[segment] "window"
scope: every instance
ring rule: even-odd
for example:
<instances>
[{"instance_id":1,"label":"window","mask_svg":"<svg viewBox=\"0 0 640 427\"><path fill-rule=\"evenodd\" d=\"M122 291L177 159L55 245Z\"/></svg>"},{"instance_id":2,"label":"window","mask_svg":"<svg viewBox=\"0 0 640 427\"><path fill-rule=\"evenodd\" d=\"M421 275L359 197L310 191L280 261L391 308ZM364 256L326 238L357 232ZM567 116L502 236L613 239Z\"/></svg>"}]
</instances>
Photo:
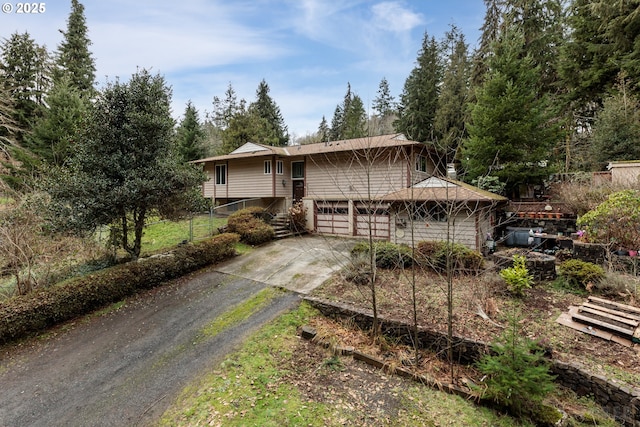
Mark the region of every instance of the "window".
<instances>
[{"instance_id":1,"label":"window","mask_svg":"<svg viewBox=\"0 0 640 427\"><path fill-rule=\"evenodd\" d=\"M276 164L276 174L279 175L283 175L284 167L283 162L282 160L278 160Z\"/></svg>"},{"instance_id":2,"label":"window","mask_svg":"<svg viewBox=\"0 0 640 427\"><path fill-rule=\"evenodd\" d=\"M225 164L221 164L223 165L216 165L215 168L215 184L218 185L226 185L227 169L227 165Z\"/></svg>"},{"instance_id":3,"label":"window","mask_svg":"<svg viewBox=\"0 0 640 427\"><path fill-rule=\"evenodd\" d=\"M426 157L422 155L418 155L416 158L416 171L423 172L427 172L427 159Z\"/></svg>"},{"instance_id":4,"label":"window","mask_svg":"<svg viewBox=\"0 0 640 427\"><path fill-rule=\"evenodd\" d=\"M291 175L292 179L303 179L304 177L304 162L302 161L291 162L291 169L292 167Z\"/></svg>"},{"instance_id":5,"label":"window","mask_svg":"<svg viewBox=\"0 0 640 427\"><path fill-rule=\"evenodd\" d=\"M419 204L415 203L410 213L413 217L413 220L420 221L443 222L447 222L448 213L446 207L440 204L435 203L435 204L430 203L428 204Z\"/></svg>"},{"instance_id":6,"label":"window","mask_svg":"<svg viewBox=\"0 0 640 427\"><path fill-rule=\"evenodd\" d=\"M264 174L269 175L271 174L271 161L269 160L264 162Z\"/></svg>"}]
</instances>

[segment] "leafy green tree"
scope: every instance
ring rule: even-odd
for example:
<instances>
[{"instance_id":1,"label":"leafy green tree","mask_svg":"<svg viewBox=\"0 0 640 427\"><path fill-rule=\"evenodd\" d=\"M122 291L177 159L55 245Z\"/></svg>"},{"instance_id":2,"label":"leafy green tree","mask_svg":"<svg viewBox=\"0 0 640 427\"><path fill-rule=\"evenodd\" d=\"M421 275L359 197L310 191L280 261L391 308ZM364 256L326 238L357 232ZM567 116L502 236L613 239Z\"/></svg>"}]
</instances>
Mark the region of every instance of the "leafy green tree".
<instances>
[{"instance_id":1,"label":"leafy green tree","mask_svg":"<svg viewBox=\"0 0 640 427\"><path fill-rule=\"evenodd\" d=\"M491 57L489 71L483 85L475 91L476 101L471 107L471 121L467 127L470 137L464 142L462 161L466 174L465 178L470 182L484 175L495 175L506 185L506 194L517 197L520 184L539 184L550 172L549 167L542 167L550 160L551 150L558 138L557 128L551 122L552 113L549 109L547 96L539 93L539 73L529 56L522 56L522 35L509 31L495 46L495 55Z\"/></svg>"},{"instance_id":2,"label":"leafy green tree","mask_svg":"<svg viewBox=\"0 0 640 427\"><path fill-rule=\"evenodd\" d=\"M176 142L178 153L184 161L190 161L199 159L204 157L205 153L205 147L203 142L205 137L205 133L199 119L198 112L190 100L187 104L184 115L176 131Z\"/></svg>"},{"instance_id":3,"label":"leafy green tree","mask_svg":"<svg viewBox=\"0 0 640 427\"><path fill-rule=\"evenodd\" d=\"M640 190L623 190L610 194L608 199L583 215L577 221L578 225L585 228L590 241L608 244L612 244L625 249L640 249L640 229L638 225L640 221Z\"/></svg>"},{"instance_id":4,"label":"leafy green tree","mask_svg":"<svg viewBox=\"0 0 640 427\"><path fill-rule=\"evenodd\" d=\"M444 153L447 162L452 162L455 158L462 141L467 136L465 124L468 120L468 113L470 66L468 48L463 34L453 25L445 38L446 65L434 120L434 129L439 138L437 145L440 151Z\"/></svg>"},{"instance_id":5,"label":"leafy green tree","mask_svg":"<svg viewBox=\"0 0 640 427\"><path fill-rule=\"evenodd\" d=\"M96 69L94 60L89 49L91 42L88 36L88 30L84 13L84 6L77 0L71 0L71 5L72 9L67 22L67 32L60 30L63 35L63 40L58 47L56 54L56 63L57 67L54 72L55 79L59 80L64 77L68 78L70 85L78 90L81 96L89 98L93 95L94 91L95 73Z\"/></svg>"},{"instance_id":6,"label":"leafy green tree","mask_svg":"<svg viewBox=\"0 0 640 427\"><path fill-rule=\"evenodd\" d=\"M62 166L72 153L74 142L78 133L89 110L89 101L81 95L80 91L70 84L69 80L65 77L56 82L48 94L47 99L48 108L43 108L42 116L35 123L32 134L28 137L29 145L37 156L50 165Z\"/></svg>"},{"instance_id":7,"label":"leafy green tree","mask_svg":"<svg viewBox=\"0 0 640 427\"><path fill-rule=\"evenodd\" d=\"M594 170L602 170L609 161L634 160L640 159L640 103L636 97L629 94L627 83L623 81L618 87L616 93L604 100L603 107L596 115L593 127L590 151Z\"/></svg>"},{"instance_id":8,"label":"leafy green tree","mask_svg":"<svg viewBox=\"0 0 640 427\"><path fill-rule=\"evenodd\" d=\"M109 83L97 97L82 137L78 139L77 150L66 168L60 168L42 183L52 198L51 210L52 228L61 231L87 232L105 224L111 227L113 240L131 256L137 258L140 254L143 229L147 218L152 215L175 219L189 211L200 194L199 186L205 180L202 171L190 164L184 164L174 150L173 137L174 121L171 116L170 105L171 92L162 77L141 69L126 83Z\"/></svg>"},{"instance_id":9,"label":"leafy green tree","mask_svg":"<svg viewBox=\"0 0 640 427\"><path fill-rule=\"evenodd\" d=\"M406 81L400 98L399 117L395 124L397 131L405 134L409 139L421 142L433 141L435 136L434 124L438 101L440 84L442 80L442 65L440 55L440 48L434 37L430 37L425 33L420 51L417 58L417 62Z\"/></svg>"},{"instance_id":10,"label":"leafy green tree","mask_svg":"<svg viewBox=\"0 0 640 427\"><path fill-rule=\"evenodd\" d=\"M261 141L253 141L264 143L268 145L283 146L287 145L289 138L287 127L285 124L279 108L269 94L270 88L264 79L260 83L256 92L256 101L250 105L249 110L259 118L264 120L256 120L256 122L265 127L260 133L267 138Z\"/></svg>"}]
</instances>

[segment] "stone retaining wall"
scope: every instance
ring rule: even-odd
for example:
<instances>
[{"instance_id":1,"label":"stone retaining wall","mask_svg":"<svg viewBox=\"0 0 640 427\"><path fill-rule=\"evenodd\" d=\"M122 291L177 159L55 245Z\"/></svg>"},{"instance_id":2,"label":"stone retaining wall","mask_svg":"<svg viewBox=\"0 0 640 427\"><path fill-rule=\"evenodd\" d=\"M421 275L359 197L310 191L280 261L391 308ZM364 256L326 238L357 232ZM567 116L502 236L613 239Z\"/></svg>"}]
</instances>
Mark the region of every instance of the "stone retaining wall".
<instances>
[{"instance_id":1,"label":"stone retaining wall","mask_svg":"<svg viewBox=\"0 0 640 427\"><path fill-rule=\"evenodd\" d=\"M554 256L533 252L526 253L524 250L522 254L526 256L526 266L529 272L534 278L535 282L546 281L552 281L556 279L556 271L555 258ZM513 266L513 251L510 251L502 253L498 252L493 254L493 259L496 269L500 270L505 268L509 268Z\"/></svg>"},{"instance_id":2,"label":"stone retaining wall","mask_svg":"<svg viewBox=\"0 0 640 427\"><path fill-rule=\"evenodd\" d=\"M587 243L576 241L574 241L573 248L573 256L578 259L600 265L604 264L607 258L607 250L605 246L600 244Z\"/></svg>"},{"instance_id":3,"label":"stone retaining wall","mask_svg":"<svg viewBox=\"0 0 640 427\"><path fill-rule=\"evenodd\" d=\"M556 382L575 391L580 396L589 395L620 423L626 426L640 427L640 388L635 388L619 381L590 373L578 364L551 360L553 374L557 376ZM362 310L349 305L305 296L306 301L316 308L326 317L344 320L348 319L362 329L367 330L371 328L373 320L370 310ZM454 357L460 364L472 364L488 351L489 346L484 342L472 340L464 337L454 336ZM420 328L418 332L418 347L427 349L445 356L447 348L447 334ZM412 345L411 326L404 322L378 316L382 333L399 338L405 344Z\"/></svg>"}]
</instances>

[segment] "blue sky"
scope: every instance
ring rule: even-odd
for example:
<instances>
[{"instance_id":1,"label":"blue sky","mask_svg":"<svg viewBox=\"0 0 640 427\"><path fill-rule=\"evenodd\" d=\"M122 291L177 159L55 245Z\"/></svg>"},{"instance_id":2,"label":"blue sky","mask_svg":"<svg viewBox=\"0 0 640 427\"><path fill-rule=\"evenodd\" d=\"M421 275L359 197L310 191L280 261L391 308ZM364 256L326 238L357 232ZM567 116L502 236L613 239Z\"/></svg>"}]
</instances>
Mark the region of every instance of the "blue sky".
<instances>
[{"instance_id":1,"label":"blue sky","mask_svg":"<svg viewBox=\"0 0 640 427\"><path fill-rule=\"evenodd\" d=\"M92 51L96 64L98 85L116 79L127 80L139 66L163 75L173 90L173 115L179 120L188 100L192 100L202 119L206 111L211 111L213 96L223 97L230 82L240 98L253 102L258 84L264 78L270 87L270 94L280 109L291 134L299 137L316 131L323 115L330 121L337 104L341 102L349 82L353 90L369 106L383 77L388 80L392 94L397 99L414 64L425 32L440 39L452 23L463 31L471 47L476 45L484 16L484 2L480 0L176 0L83 0ZM70 1L44 1L46 11L41 14L16 14L17 2L8 2L15 7L12 13L0 13L0 37L5 39L15 32L28 31L35 40L52 51L60 44L70 10Z\"/></svg>"}]
</instances>

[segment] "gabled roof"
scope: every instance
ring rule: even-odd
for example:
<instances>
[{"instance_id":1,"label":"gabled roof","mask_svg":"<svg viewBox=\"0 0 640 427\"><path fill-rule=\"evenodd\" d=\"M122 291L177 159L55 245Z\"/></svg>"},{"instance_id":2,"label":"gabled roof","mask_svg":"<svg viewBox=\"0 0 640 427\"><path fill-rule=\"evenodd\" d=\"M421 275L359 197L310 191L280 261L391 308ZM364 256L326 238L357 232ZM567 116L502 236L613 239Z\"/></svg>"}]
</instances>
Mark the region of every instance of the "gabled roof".
<instances>
[{"instance_id":1,"label":"gabled roof","mask_svg":"<svg viewBox=\"0 0 640 427\"><path fill-rule=\"evenodd\" d=\"M407 188L382 196L379 200L388 202L399 201L431 201L442 202L446 201L469 202L485 202L489 203L506 202L507 198L473 186L466 183L448 178L432 176Z\"/></svg>"},{"instance_id":2,"label":"gabled roof","mask_svg":"<svg viewBox=\"0 0 640 427\"><path fill-rule=\"evenodd\" d=\"M362 150L373 148L381 148L418 145L416 146L424 146L424 144L414 141L410 141L402 134L393 134L391 135L385 135L327 142L311 144L280 147L271 146L249 142L230 153L225 155L211 157L194 161L194 163L200 163L233 159L238 158L278 155L284 157L289 157Z\"/></svg>"}]
</instances>

